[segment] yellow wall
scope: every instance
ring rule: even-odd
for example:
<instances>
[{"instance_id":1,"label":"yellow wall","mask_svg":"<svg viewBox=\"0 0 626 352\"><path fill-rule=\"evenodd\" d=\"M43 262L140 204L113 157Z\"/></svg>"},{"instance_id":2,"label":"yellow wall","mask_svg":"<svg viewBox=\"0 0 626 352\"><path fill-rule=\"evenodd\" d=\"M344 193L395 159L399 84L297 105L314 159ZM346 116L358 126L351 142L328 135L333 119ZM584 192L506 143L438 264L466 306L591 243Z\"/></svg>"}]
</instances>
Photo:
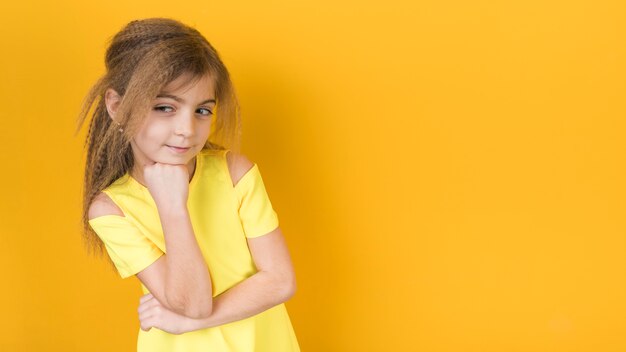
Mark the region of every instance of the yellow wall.
<instances>
[{"instance_id":1,"label":"yellow wall","mask_svg":"<svg viewBox=\"0 0 626 352\"><path fill-rule=\"evenodd\" d=\"M545 1L325 1L110 1L95 3L62 0L54 2L4 1L0 6L0 128L0 195L0 266L1 282L0 351L132 351L139 325L136 310L140 293L137 279L122 280L104 264L86 256L80 245L79 230L84 134L73 137L74 120L82 97L102 71L106 40L131 19L158 16L172 17L197 27L220 51L235 80L244 111L244 151L260 167L289 244L298 278L298 293L287 305L303 351L626 351L626 194L625 181L626 4L619 0Z\"/></svg>"}]
</instances>

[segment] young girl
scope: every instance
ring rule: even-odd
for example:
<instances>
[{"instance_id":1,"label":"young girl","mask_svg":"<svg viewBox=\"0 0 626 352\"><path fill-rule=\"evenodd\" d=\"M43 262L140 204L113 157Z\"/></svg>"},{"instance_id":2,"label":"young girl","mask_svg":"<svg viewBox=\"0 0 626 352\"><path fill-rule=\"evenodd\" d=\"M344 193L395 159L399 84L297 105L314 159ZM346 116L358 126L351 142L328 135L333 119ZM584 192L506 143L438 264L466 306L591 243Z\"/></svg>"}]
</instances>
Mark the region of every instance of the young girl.
<instances>
[{"instance_id":1,"label":"young girl","mask_svg":"<svg viewBox=\"0 0 626 352\"><path fill-rule=\"evenodd\" d=\"M154 18L130 22L113 37L105 56L106 72L92 88L85 99L78 121L79 130L88 116L92 116L86 141L87 157L85 172L83 218L85 241L90 251L100 254L108 253L108 257L122 278L137 276L143 292L138 309L141 328L138 333L137 351L251 351L299 351L298 343L284 304L295 292L295 278L289 254L257 165L238 152L240 124L237 101L228 72L215 50L198 31L172 19Z\"/></svg>"}]
</instances>

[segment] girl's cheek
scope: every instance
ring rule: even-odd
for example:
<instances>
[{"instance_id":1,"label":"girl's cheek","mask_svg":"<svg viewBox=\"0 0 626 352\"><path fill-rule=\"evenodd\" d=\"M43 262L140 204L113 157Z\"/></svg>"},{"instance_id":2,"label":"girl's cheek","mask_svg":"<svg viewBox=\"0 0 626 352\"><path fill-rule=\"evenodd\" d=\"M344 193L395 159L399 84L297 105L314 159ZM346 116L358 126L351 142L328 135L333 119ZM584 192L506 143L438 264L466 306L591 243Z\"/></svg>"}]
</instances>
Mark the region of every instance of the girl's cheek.
<instances>
[{"instance_id":1,"label":"girl's cheek","mask_svg":"<svg viewBox=\"0 0 626 352\"><path fill-rule=\"evenodd\" d=\"M156 135L161 134L168 131L170 127L167 123L155 121L152 121L147 124L146 129L150 135Z\"/></svg>"}]
</instances>

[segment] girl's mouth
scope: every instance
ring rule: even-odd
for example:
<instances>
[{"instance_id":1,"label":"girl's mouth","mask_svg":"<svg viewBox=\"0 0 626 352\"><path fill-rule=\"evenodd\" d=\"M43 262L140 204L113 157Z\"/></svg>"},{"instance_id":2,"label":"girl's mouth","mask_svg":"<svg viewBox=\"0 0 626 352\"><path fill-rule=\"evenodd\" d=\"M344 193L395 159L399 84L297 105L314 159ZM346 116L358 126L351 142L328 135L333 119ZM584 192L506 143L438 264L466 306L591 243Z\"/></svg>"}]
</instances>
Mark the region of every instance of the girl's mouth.
<instances>
[{"instance_id":1,"label":"girl's mouth","mask_svg":"<svg viewBox=\"0 0 626 352\"><path fill-rule=\"evenodd\" d=\"M179 147L171 146L167 145L169 149L177 153L183 153L187 152L190 148L191 147Z\"/></svg>"}]
</instances>

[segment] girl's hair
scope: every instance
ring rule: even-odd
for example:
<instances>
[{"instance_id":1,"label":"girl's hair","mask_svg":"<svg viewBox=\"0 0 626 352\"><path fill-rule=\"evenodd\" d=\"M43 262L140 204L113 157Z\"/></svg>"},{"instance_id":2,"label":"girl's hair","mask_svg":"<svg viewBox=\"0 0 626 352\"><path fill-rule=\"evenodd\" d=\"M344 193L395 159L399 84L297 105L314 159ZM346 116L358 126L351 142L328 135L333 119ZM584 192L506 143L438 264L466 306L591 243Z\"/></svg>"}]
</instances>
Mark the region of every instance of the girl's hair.
<instances>
[{"instance_id":1,"label":"girl's hair","mask_svg":"<svg viewBox=\"0 0 626 352\"><path fill-rule=\"evenodd\" d=\"M202 149L229 149L239 151L241 124L238 103L228 71L213 47L197 30L175 20L164 18L150 18L130 22L112 38L105 55L106 73L93 85L84 99L77 121L77 134L88 116L92 116L84 146L87 150L84 180L82 222L83 243L88 251L99 255L104 254L104 245L88 223L88 210L95 197L117 179L132 169L134 162L130 141L140 127L151 109L151 104L163 87L184 74L190 74L190 79L186 83L192 84L207 74L214 79L216 100L215 114L210 136ZM104 95L108 88L112 88L122 97L115 116L118 125L114 123L107 112ZM123 127L123 134L118 130Z\"/></svg>"}]
</instances>

